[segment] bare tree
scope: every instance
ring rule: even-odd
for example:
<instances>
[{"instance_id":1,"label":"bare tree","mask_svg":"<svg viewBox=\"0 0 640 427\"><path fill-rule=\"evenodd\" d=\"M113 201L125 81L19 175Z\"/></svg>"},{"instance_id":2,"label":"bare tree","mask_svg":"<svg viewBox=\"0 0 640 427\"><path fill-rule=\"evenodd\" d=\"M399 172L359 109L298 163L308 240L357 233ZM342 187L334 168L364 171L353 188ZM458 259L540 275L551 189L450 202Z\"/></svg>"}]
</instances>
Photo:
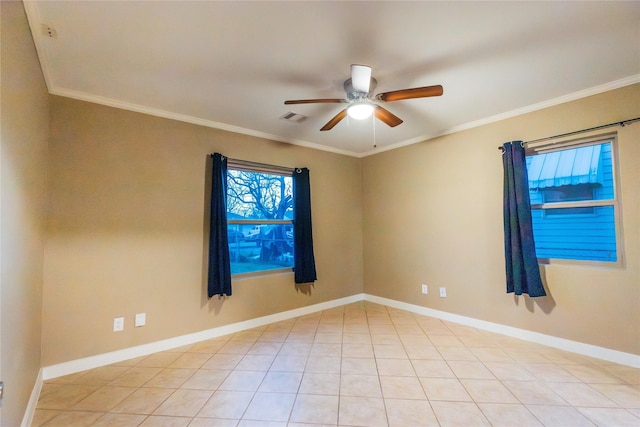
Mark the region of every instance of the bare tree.
<instances>
[{"instance_id":1,"label":"bare tree","mask_svg":"<svg viewBox=\"0 0 640 427\"><path fill-rule=\"evenodd\" d=\"M243 219L254 220L265 220L265 224L260 224L257 233L250 236L260 248L260 261L274 263L290 264L293 241L291 237L287 235L286 227L292 227L282 223L276 224L268 224L268 220L283 220L293 203L292 194L292 178L286 176L237 170L228 170L227 210Z\"/></svg>"},{"instance_id":2,"label":"bare tree","mask_svg":"<svg viewBox=\"0 0 640 427\"><path fill-rule=\"evenodd\" d=\"M229 211L248 219L284 219L287 211L292 205L292 188L291 179L284 176L236 170L230 170L228 174L228 193L227 202Z\"/></svg>"}]
</instances>

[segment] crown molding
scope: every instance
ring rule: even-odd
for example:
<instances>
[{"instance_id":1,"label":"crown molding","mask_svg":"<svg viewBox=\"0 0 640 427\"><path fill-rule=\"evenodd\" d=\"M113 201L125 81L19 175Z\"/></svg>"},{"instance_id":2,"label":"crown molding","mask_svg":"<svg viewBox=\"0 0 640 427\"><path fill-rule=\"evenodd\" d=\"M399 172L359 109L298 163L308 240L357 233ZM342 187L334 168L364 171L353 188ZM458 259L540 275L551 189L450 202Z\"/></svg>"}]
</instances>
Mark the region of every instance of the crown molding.
<instances>
[{"instance_id":1,"label":"crown molding","mask_svg":"<svg viewBox=\"0 0 640 427\"><path fill-rule=\"evenodd\" d=\"M358 158L362 158L426 141L439 137L455 133L529 113L634 84L640 83L640 73L610 82L516 109L459 125L453 127L437 134L426 134L386 146L360 153L292 138L287 138L255 130L145 106L119 100L58 87L53 78L46 47L47 40L39 29L42 24L39 11L36 2L25 0L23 3L44 77L49 93L56 95L126 110L198 125L299 146Z\"/></svg>"},{"instance_id":2,"label":"crown molding","mask_svg":"<svg viewBox=\"0 0 640 427\"><path fill-rule=\"evenodd\" d=\"M640 73L600 85L575 92L555 98L516 109L453 127L445 131L435 135L424 135L374 150L358 154L361 158L426 141L432 139L489 124L562 104L635 84L640 83Z\"/></svg>"}]
</instances>

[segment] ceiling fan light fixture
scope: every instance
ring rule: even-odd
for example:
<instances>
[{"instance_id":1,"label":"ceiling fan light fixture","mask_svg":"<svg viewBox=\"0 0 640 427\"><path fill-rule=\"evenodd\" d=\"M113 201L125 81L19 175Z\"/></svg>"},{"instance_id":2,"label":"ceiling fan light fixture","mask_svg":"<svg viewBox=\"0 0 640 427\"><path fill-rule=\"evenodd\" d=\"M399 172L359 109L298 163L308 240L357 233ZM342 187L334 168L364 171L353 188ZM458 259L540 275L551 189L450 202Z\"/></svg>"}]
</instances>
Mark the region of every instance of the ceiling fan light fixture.
<instances>
[{"instance_id":1,"label":"ceiling fan light fixture","mask_svg":"<svg viewBox=\"0 0 640 427\"><path fill-rule=\"evenodd\" d=\"M441 85L437 85L390 91L376 94L372 93L377 85L376 79L371 76L371 67L357 64L352 64L351 69L351 77L344 81L343 86L346 93L346 99L333 98L286 100L284 105L297 104L328 103L347 103L347 107L341 110L322 127L319 131L329 131L347 116L356 120L364 120L373 115L388 126L393 128L403 123L403 120L396 116L388 110L378 104L377 101L386 102L410 99L440 96L444 93Z\"/></svg>"},{"instance_id":2,"label":"ceiling fan light fixture","mask_svg":"<svg viewBox=\"0 0 640 427\"><path fill-rule=\"evenodd\" d=\"M374 105L368 102L357 102L348 107L347 112L350 118L358 120L363 120L369 117L373 114L374 109Z\"/></svg>"}]
</instances>

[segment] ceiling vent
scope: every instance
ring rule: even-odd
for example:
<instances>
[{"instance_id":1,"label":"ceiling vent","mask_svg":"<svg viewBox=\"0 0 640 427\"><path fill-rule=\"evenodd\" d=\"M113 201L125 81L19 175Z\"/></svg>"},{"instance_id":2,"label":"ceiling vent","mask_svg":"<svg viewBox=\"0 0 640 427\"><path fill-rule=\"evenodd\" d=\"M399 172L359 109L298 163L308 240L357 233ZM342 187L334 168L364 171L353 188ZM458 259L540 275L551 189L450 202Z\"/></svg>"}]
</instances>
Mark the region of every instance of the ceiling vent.
<instances>
[{"instance_id":1,"label":"ceiling vent","mask_svg":"<svg viewBox=\"0 0 640 427\"><path fill-rule=\"evenodd\" d=\"M279 118L282 120L294 122L301 122L307 119L307 116L305 116L301 114L295 113L290 111Z\"/></svg>"}]
</instances>

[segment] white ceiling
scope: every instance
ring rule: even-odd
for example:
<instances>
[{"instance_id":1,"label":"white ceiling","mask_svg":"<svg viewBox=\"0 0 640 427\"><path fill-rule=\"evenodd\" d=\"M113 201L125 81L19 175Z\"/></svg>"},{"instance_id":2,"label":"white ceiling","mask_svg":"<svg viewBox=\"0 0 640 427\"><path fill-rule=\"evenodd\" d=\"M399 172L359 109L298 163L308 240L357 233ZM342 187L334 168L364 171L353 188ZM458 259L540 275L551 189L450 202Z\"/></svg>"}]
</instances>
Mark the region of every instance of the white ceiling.
<instances>
[{"instance_id":1,"label":"white ceiling","mask_svg":"<svg viewBox=\"0 0 640 427\"><path fill-rule=\"evenodd\" d=\"M640 81L640 2L354 2L130 1L26 1L25 6L49 90L55 94L356 156L360 156L412 143L446 133ZM285 99L344 98L343 84L353 63L370 65L379 85L374 93L437 84L444 85L444 96L384 103L384 107L405 121L396 128L389 128L381 122L344 120L328 132L318 130L345 106L340 104L283 105ZM290 111L309 116L303 123L287 122L278 118ZM42 25L52 27L58 35L49 39Z\"/></svg>"}]
</instances>

